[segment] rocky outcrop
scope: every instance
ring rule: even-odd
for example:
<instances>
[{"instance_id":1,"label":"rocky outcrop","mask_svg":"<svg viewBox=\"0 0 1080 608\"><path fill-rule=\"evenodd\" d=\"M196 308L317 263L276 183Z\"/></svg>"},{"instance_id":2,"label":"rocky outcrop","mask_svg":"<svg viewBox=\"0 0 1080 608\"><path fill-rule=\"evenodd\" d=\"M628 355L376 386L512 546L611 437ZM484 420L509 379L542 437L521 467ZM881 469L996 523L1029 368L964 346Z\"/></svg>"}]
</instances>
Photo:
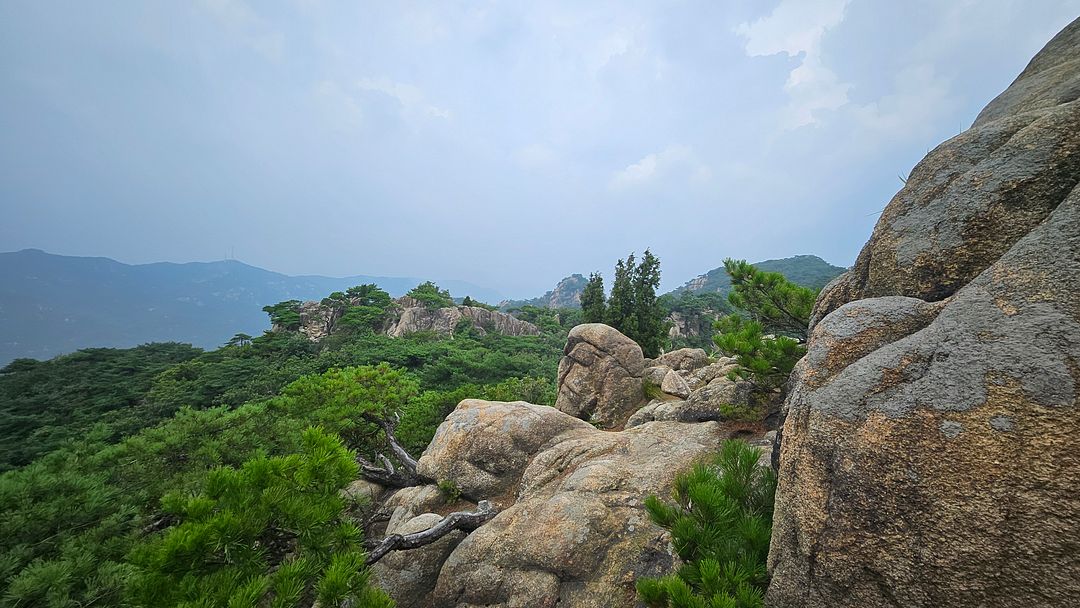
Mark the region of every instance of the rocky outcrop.
<instances>
[{"instance_id":1,"label":"rocky outcrop","mask_svg":"<svg viewBox=\"0 0 1080 608\"><path fill-rule=\"evenodd\" d=\"M344 311L340 306L328 306L312 300L301 304L299 309L300 319L300 326L298 331L312 341L318 341L330 335Z\"/></svg>"},{"instance_id":2,"label":"rocky outcrop","mask_svg":"<svg viewBox=\"0 0 1080 608\"><path fill-rule=\"evenodd\" d=\"M467 320L475 331L482 335L491 332L515 336L530 336L539 335L539 330L534 324L518 319L510 314L475 306L429 307L412 298L403 297L394 301L382 326L375 328L392 337L399 337L416 332L433 332L447 336L453 336L463 320ZM315 343L339 330L338 324L350 305L355 305L356 300L342 299L328 299L321 302L310 301L300 304L298 311L300 318L299 327L294 329ZM273 331L287 331L284 327L274 326Z\"/></svg>"},{"instance_id":3,"label":"rocky outcrop","mask_svg":"<svg viewBox=\"0 0 1080 608\"><path fill-rule=\"evenodd\" d=\"M482 334L492 332L515 336L524 336L539 335L539 329L533 324L516 318L509 314L480 307L466 306L432 308L421 306L405 306L386 332L390 337L400 337L408 334L427 331L452 336L463 320L468 320L476 331Z\"/></svg>"},{"instance_id":4,"label":"rocky outcrop","mask_svg":"<svg viewBox=\"0 0 1080 608\"><path fill-rule=\"evenodd\" d=\"M612 327L597 323L577 325L569 333L563 357L559 363L557 409L578 418L591 421L603 428L620 428L631 414L646 403L642 380L646 362L639 345Z\"/></svg>"},{"instance_id":5,"label":"rocky outcrop","mask_svg":"<svg viewBox=\"0 0 1080 608\"><path fill-rule=\"evenodd\" d=\"M807 355L795 369L780 459L780 480L770 558L769 605L779 608L864 607L1073 606L1080 590L1080 461L1080 125L1080 19L1047 44L1009 89L987 106L970 129L931 151L888 205L852 270L829 285L817 300Z\"/></svg>"},{"instance_id":6,"label":"rocky outcrop","mask_svg":"<svg viewBox=\"0 0 1080 608\"><path fill-rule=\"evenodd\" d=\"M737 367L733 359L723 358L714 361L701 349L685 348L663 354L655 360L645 360L638 345L615 329L603 324L584 324L571 330L559 369L557 409L606 429L628 428L654 421L698 422L724 420L735 414L747 415L751 406L751 388L748 383L731 379L727 375Z\"/></svg>"},{"instance_id":7,"label":"rocky outcrop","mask_svg":"<svg viewBox=\"0 0 1080 608\"><path fill-rule=\"evenodd\" d=\"M667 495L676 472L712 452L735 431L720 423L683 424L676 422L655 422L621 432L606 432L548 406L466 400L445 420L419 462L419 471L435 479L452 481L468 497L491 499L501 511L491 520L462 539L456 538L409 563L402 561L403 574L386 573L379 563L376 574L402 608L536 607L619 608L635 604L634 582L639 576L668 574L676 565L667 535L650 521L642 503L649 494ZM395 510L391 522L402 530L419 522L433 508L435 489L401 489L387 503ZM411 559L412 550L399 555Z\"/></svg>"},{"instance_id":8,"label":"rocky outcrop","mask_svg":"<svg viewBox=\"0 0 1080 608\"><path fill-rule=\"evenodd\" d=\"M503 310L524 306L534 306L551 309L566 308L579 308L581 295L588 281L582 274L574 274L560 280L554 289L537 298L525 300L507 300L499 303L499 307Z\"/></svg>"}]
</instances>

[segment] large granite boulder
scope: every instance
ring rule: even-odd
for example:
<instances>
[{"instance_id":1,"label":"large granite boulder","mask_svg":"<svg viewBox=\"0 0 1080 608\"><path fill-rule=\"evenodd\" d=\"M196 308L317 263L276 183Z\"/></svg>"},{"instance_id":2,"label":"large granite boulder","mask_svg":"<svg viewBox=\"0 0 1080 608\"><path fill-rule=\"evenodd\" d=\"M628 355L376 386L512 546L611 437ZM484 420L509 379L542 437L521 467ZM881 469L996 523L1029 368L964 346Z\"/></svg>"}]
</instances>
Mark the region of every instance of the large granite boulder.
<instances>
[{"instance_id":1,"label":"large granite boulder","mask_svg":"<svg viewBox=\"0 0 1080 608\"><path fill-rule=\"evenodd\" d=\"M417 565L396 579L378 577L382 580L402 580L412 594L400 605L419 608L530 607L620 608L635 605L634 582L638 576L667 574L676 566L667 534L650 522L642 502L649 494L668 494L675 475L696 460L714 452L733 431L718 423L684 424L676 422L655 422L620 432L603 431L548 406L466 400L441 424L435 439L420 459L421 472L452 482L495 503L500 512L491 520L455 544L437 569L426 553ZM430 490L402 490L390 500L408 515L430 508ZM396 598L403 595L390 588Z\"/></svg>"},{"instance_id":2,"label":"large granite boulder","mask_svg":"<svg viewBox=\"0 0 1080 608\"><path fill-rule=\"evenodd\" d=\"M1074 606L1080 594L1080 405L1080 55L1079 20L1065 29L1033 60L1017 81L982 112L972 128L930 152L886 209L854 268L825 288L818 301L807 354L795 370L780 458L779 486L770 556L772 579L766 602L775 608L878 607Z\"/></svg>"},{"instance_id":3,"label":"large granite boulder","mask_svg":"<svg viewBox=\"0 0 1080 608\"><path fill-rule=\"evenodd\" d=\"M590 421L605 429L621 428L629 416L646 403L642 379L645 368L645 360L639 345L612 327L597 323L576 325L569 333L563 357L559 363L557 409L578 418Z\"/></svg>"},{"instance_id":4,"label":"large granite boulder","mask_svg":"<svg viewBox=\"0 0 1080 608\"><path fill-rule=\"evenodd\" d=\"M418 472L429 478L439 480L453 480L462 494L475 500L492 499L516 488L518 481L535 453L557 438L574 431L593 430L591 425L574 417L568 416L549 406L535 405L522 402L501 403L499 407L493 407L486 401L469 399L461 402L439 427L432 441L418 462Z\"/></svg>"}]
</instances>

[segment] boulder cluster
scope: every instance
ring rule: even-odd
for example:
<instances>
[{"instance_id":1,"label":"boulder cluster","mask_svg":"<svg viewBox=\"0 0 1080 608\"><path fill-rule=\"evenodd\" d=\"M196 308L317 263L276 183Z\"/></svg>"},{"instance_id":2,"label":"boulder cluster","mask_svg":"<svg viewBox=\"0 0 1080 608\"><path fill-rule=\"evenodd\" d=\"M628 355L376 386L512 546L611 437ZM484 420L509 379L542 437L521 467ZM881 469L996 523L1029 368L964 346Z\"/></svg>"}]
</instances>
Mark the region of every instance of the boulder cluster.
<instances>
[{"instance_id":1,"label":"boulder cluster","mask_svg":"<svg viewBox=\"0 0 1080 608\"><path fill-rule=\"evenodd\" d=\"M731 363L711 361L700 349L683 349L648 362L637 345L611 327L585 324L571 333L562 367L575 369L560 376L560 395L578 395L590 406L565 413L562 408L518 402L462 401L441 425L417 465L419 475L442 483L384 492L360 482L354 491L372 494L388 520L384 529L368 531L374 535L425 531L450 511L471 510L481 500L492 501L500 512L470 534L459 530L426 547L390 554L374 566L374 577L402 608L456 607L613 608L636 604L635 579L671 573L677 564L668 534L649 520L643 501L651 494L667 496L677 473L716 451L723 440L735 436L759 439L763 453L771 452L771 445L757 426L723 420L717 399L721 386L737 386L723 375ZM680 406L660 412L660 403L689 405L689 399L712 385L715 409L696 417L679 415ZM644 407L649 412L621 430L606 430L581 418L607 421L619 427ZM645 378L654 378L663 392L655 404L644 397Z\"/></svg>"},{"instance_id":2,"label":"boulder cluster","mask_svg":"<svg viewBox=\"0 0 1080 608\"><path fill-rule=\"evenodd\" d=\"M750 387L748 383L728 377L737 366L733 359L723 357L711 359L703 349L686 348L666 353L655 359L646 359L636 343L610 326L594 323L576 326L571 330L559 368L557 409L606 429L630 428L651 421L701 422L728 418L734 409L750 407Z\"/></svg>"}]
</instances>

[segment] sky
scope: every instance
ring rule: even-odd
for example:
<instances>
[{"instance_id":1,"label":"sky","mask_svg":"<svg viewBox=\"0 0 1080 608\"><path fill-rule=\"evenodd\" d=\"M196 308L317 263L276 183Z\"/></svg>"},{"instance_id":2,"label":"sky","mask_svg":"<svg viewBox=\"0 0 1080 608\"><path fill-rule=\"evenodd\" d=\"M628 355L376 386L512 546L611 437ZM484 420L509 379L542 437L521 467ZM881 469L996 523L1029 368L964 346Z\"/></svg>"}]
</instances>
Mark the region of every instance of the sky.
<instances>
[{"instance_id":1,"label":"sky","mask_svg":"<svg viewBox=\"0 0 1080 608\"><path fill-rule=\"evenodd\" d=\"M519 298L540 295L569 273L611 272L617 258L649 248L662 259L664 291L735 257L756 260L814 253L839 266L850 266L903 177L933 147L969 126L983 106L1011 83L1038 49L1080 13L1080 0L768 0L639 2L361 2L232 0L76 2L2 0L0 15L0 252L36 247L58 254L104 256L130 263L234 259L288 274L416 276L467 280Z\"/></svg>"}]
</instances>

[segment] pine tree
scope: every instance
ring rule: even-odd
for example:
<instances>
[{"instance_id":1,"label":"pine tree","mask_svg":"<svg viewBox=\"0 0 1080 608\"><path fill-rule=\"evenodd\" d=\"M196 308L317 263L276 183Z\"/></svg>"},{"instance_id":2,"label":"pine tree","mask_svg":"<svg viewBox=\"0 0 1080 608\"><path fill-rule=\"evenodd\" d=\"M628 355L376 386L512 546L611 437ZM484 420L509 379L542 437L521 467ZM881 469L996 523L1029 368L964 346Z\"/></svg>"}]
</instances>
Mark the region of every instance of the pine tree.
<instances>
[{"instance_id":1,"label":"pine tree","mask_svg":"<svg viewBox=\"0 0 1080 608\"><path fill-rule=\"evenodd\" d=\"M634 301L635 334L631 336L638 342L646 356L653 357L659 355L664 339L664 313L657 301L656 291L660 282L660 260L646 249L639 265L634 269L632 282Z\"/></svg>"},{"instance_id":2,"label":"pine tree","mask_svg":"<svg viewBox=\"0 0 1080 608\"><path fill-rule=\"evenodd\" d=\"M592 273L581 295L581 305L583 313L583 319L585 323L600 323L604 322L606 315L605 295L602 276L598 273Z\"/></svg>"},{"instance_id":3,"label":"pine tree","mask_svg":"<svg viewBox=\"0 0 1080 608\"><path fill-rule=\"evenodd\" d=\"M729 300L740 312L721 318L714 325L717 330L714 341L721 353L735 358L740 366L735 375L751 381L761 389L770 390L785 384L794 366L807 350L800 342L806 340L810 314L816 297L816 291L792 283L779 273L762 271L742 260L725 259L724 264L732 282L733 290L729 295Z\"/></svg>"},{"instance_id":4,"label":"pine tree","mask_svg":"<svg viewBox=\"0 0 1080 608\"><path fill-rule=\"evenodd\" d=\"M773 469L758 465L760 455L757 449L739 440L727 440L713 463L700 463L676 478L672 494L674 505L651 495L645 502L650 518L660 526L670 531L675 550L683 564L675 573L661 578L642 578L637 581L638 594L648 608L761 608L768 579L766 567L771 531L776 479Z\"/></svg>"},{"instance_id":5,"label":"pine tree","mask_svg":"<svg viewBox=\"0 0 1080 608\"><path fill-rule=\"evenodd\" d=\"M782 334L802 341L806 341L810 315L817 295L816 291L790 282L780 273L762 271L743 260L724 259L724 266L731 279L733 289L728 298L732 305L745 312L754 320L760 322L766 332Z\"/></svg>"},{"instance_id":6,"label":"pine tree","mask_svg":"<svg viewBox=\"0 0 1080 608\"><path fill-rule=\"evenodd\" d=\"M636 335L636 322L634 302L633 275L636 267L634 255L632 252L626 260L618 259L611 294L608 301L606 316L607 324L617 329L629 337Z\"/></svg>"}]
</instances>

